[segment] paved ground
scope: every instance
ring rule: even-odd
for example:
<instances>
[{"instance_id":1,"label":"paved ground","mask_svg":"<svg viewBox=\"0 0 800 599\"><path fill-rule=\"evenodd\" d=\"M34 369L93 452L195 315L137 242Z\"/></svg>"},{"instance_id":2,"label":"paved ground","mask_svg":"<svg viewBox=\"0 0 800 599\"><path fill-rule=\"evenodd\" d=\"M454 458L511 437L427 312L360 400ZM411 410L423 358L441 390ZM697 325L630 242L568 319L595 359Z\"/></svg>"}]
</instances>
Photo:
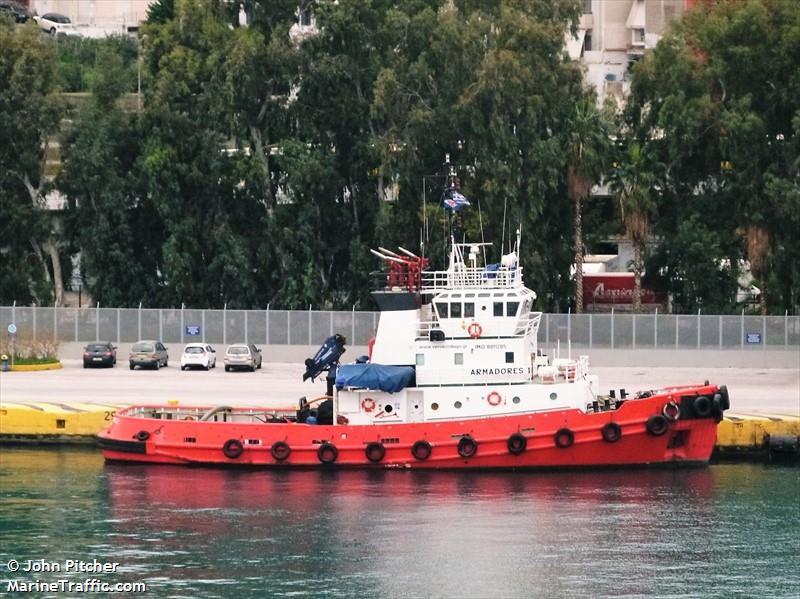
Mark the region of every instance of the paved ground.
<instances>
[{"instance_id":1,"label":"paved ground","mask_svg":"<svg viewBox=\"0 0 800 599\"><path fill-rule=\"evenodd\" d=\"M265 363L263 369L255 372L225 372L222 367L209 371L182 371L173 363L167 369L130 371L124 363L112 369L83 369L80 362L67 360L62 371L0 373L0 402L43 401L60 403L81 402L126 405L137 403L162 403L168 400L205 405L263 405L271 407L292 407L303 394L310 399L324 393L324 381L302 382L303 366L298 364ZM789 369L600 367L592 370L600 377L600 390L625 388L629 392L666 386L673 384L700 383L707 379L713 383L726 384L730 392L732 408L738 412L776 413L800 416L800 369Z\"/></svg>"}]
</instances>

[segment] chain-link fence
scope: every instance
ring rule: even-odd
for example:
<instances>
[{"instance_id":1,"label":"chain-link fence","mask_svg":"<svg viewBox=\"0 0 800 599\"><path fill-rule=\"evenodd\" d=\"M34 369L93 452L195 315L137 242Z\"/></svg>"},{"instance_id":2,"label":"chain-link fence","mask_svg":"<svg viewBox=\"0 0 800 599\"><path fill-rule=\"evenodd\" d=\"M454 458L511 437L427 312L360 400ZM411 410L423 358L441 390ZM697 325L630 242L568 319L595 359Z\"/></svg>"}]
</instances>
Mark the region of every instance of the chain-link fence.
<instances>
[{"instance_id":1,"label":"chain-link fence","mask_svg":"<svg viewBox=\"0 0 800 599\"><path fill-rule=\"evenodd\" d=\"M168 343L199 341L226 344L241 342L269 345L318 345L335 332L343 334L351 345L365 345L376 332L379 316L377 312L357 311L217 310L175 309L63 308L32 307L0 307L0 322L4 335L13 322L18 336L36 339L51 339L63 342L86 342L98 340L134 342L140 339L158 339ZM675 349L687 348L796 349L800 346L800 316L697 315L633 314L615 313L611 314L544 314L539 331L539 343L548 346L569 342L576 348Z\"/></svg>"}]
</instances>

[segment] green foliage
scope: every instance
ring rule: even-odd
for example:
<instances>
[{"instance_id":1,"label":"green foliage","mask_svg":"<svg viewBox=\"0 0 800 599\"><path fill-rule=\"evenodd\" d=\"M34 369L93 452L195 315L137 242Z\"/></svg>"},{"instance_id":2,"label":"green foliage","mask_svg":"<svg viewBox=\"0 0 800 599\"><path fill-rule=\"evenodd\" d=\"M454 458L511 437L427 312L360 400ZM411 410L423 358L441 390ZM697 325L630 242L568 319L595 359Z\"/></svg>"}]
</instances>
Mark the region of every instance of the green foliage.
<instances>
[{"instance_id":1,"label":"green foliage","mask_svg":"<svg viewBox=\"0 0 800 599\"><path fill-rule=\"evenodd\" d=\"M137 41L127 36L116 35L100 39L87 38L79 36L66 36L50 41L55 47L58 58L58 67L59 83L62 91L72 93L93 91L97 78L103 78L109 71L109 67L113 67L112 72L119 81L115 84L124 92L135 92L137 88ZM108 61L114 61L113 65Z\"/></svg>"},{"instance_id":2,"label":"green foliage","mask_svg":"<svg viewBox=\"0 0 800 599\"><path fill-rule=\"evenodd\" d=\"M800 226L797 208L798 170L798 130L792 123L800 112L800 78L797 67L800 56L800 4L792 0L729 0L703 6L693 11L634 69L633 94L626 116L629 135L646 142L666 169L660 180L662 187L655 232L666 240L695 238L715 249L704 254L689 251L660 251L656 266L669 274L668 287L679 299L678 309L690 311L698 300L703 305L723 306L730 301L730 290L743 260L747 260L762 292L762 311L795 310L800 300L800 279L797 275L798 246L795 235ZM708 231L698 226L693 235L687 225L706 223ZM706 281L695 280L701 263ZM682 293L688 286L696 291Z\"/></svg>"},{"instance_id":3,"label":"green foliage","mask_svg":"<svg viewBox=\"0 0 800 599\"><path fill-rule=\"evenodd\" d=\"M46 266L42 243L48 238L50 231L49 217L41 209L42 198L34 192L40 186L44 161L44 142L57 125L60 110L54 84L56 63L52 46L32 27L18 27L6 20L0 20L0 216L0 260L4 266L0 270L0 303L9 304L13 301L47 303L52 301L51 275Z\"/></svg>"}]
</instances>

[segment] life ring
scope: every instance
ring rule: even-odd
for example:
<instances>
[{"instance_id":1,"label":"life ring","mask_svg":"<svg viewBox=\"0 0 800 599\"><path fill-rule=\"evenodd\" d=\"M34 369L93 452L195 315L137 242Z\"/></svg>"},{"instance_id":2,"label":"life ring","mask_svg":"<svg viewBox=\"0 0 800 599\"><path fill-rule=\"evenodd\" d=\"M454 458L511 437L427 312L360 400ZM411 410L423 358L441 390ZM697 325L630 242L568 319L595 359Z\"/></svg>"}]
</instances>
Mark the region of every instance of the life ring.
<instances>
[{"instance_id":1,"label":"life ring","mask_svg":"<svg viewBox=\"0 0 800 599\"><path fill-rule=\"evenodd\" d=\"M700 395L695 398L692 404L692 409L695 415L700 418L705 418L711 415L713 405L711 400L708 396Z\"/></svg>"},{"instance_id":2,"label":"life ring","mask_svg":"<svg viewBox=\"0 0 800 599\"><path fill-rule=\"evenodd\" d=\"M367 397L362 400L361 405L363 410L368 413L373 412L376 407L376 403L374 399Z\"/></svg>"},{"instance_id":3,"label":"life ring","mask_svg":"<svg viewBox=\"0 0 800 599\"><path fill-rule=\"evenodd\" d=\"M421 461L427 460L430 456L432 452L432 447L430 443L424 440L419 440L412 445L411 452L414 458Z\"/></svg>"},{"instance_id":4,"label":"life ring","mask_svg":"<svg viewBox=\"0 0 800 599\"><path fill-rule=\"evenodd\" d=\"M317 454L319 461L325 464L332 464L338 459L338 450L334 444L328 442L324 442L318 447Z\"/></svg>"},{"instance_id":5,"label":"life ring","mask_svg":"<svg viewBox=\"0 0 800 599\"><path fill-rule=\"evenodd\" d=\"M654 436L661 436L666 433L669 426L669 422L666 417L660 414L657 414L649 417L646 424L646 428L648 433Z\"/></svg>"},{"instance_id":6,"label":"life ring","mask_svg":"<svg viewBox=\"0 0 800 599\"><path fill-rule=\"evenodd\" d=\"M621 438L622 434L622 430L620 425L614 422L610 422L605 424L601 430L601 433L604 440L609 443L615 443Z\"/></svg>"},{"instance_id":7,"label":"life ring","mask_svg":"<svg viewBox=\"0 0 800 599\"><path fill-rule=\"evenodd\" d=\"M679 419L680 415L680 408L678 404L673 400L665 404L662 410L664 416L670 423L674 423Z\"/></svg>"},{"instance_id":8,"label":"life ring","mask_svg":"<svg viewBox=\"0 0 800 599\"><path fill-rule=\"evenodd\" d=\"M366 457L370 462L375 463L382 461L385 456L386 451L385 447L382 443L376 442L371 442L366 445L365 449L365 453Z\"/></svg>"},{"instance_id":9,"label":"life ring","mask_svg":"<svg viewBox=\"0 0 800 599\"><path fill-rule=\"evenodd\" d=\"M472 437L467 435L463 437L459 440L457 449L460 456L464 458L469 458L473 456L477 453L478 447L478 443Z\"/></svg>"},{"instance_id":10,"label":"life ring","mask_svg":"<svg viewBox=\"0 0 800 599\"><path fill-rule=\"evenodd\" d=\"M289 456L291 452L291 449L287 442L281 441L276 441L271 447L271 454L274 459L279 462L285 461Z\"/></svg>"},{"instance_id":11,"label":"life ring","mask_svg":"<svg viewBox=\"0 0 800 599\"><path fill-rule=\"evenodd\" d=\"M574 441L574 433L570 429L566 428L562 428L557 431L554 436L554 442L557 447L562 448L568 448L573 445Z\"/></svg>"},{"instance_id":12,"label":"life ring","mask_svg":"<svg viewBox=\"0 0 800 599\"><path fill-rule=\"evenodd\" d=\"M523 453L526 449L527 445L527 438L520 433L515 433L510 435L507 441L507 447L509 452L513 455L519 455Z\"/></svg>"},{"instance_id":13,"label":"life ring","mask_svg":"<svg viewBox=\"0 0 800 599\"><path fill-rule=\"evenodd\" d=\"M477 338L481 337L482 333L482 328L480 324L476 322L472 322L468 327L467 331L471 338L477 339Z\"/></svg>"},{"instance_id":14,"label":"life ring","mask_svg":"<svg viewBox=\"0 0 800 599\"><path fill-rule=\"evenodd\" d=\"M502 397L497 391L493 391L487 395L486 399L490 406L499 406L502 402Z\"/></svg>"},{"instance_id":15,"label":"life ring","mask_svg":"<svg viewBox=\"0 0 800 599\"><path fill-rule=\"evenodd\" d=\"M150 437L150 433L147 431L143 430L138 432L135 436L135 437L138 441L143 442L147 441Z\"/></svg>"},{"instance_id":16,"label":"life ring","mask_svg":"<svg viewBox=\"0 0 800 599\"><path fill-rule=\"evenodd\" d=\"M230 459L235 459L239 458L242 454L244 450L244 447L240 440L234 439L230 439L224 443L223 448L223 452L226 457Z\"/></svg>"}]
</instances>

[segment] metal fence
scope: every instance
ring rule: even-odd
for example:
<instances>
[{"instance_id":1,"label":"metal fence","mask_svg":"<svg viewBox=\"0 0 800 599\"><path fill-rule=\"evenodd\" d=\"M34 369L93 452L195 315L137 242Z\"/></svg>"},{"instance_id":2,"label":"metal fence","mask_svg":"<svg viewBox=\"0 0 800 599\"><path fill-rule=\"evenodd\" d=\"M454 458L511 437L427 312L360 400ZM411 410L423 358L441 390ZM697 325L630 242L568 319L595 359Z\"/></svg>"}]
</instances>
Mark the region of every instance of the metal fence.
<instances>
[{"instance_id":1,"label":"metal fence","mask_svg":"<svg viewBox=\"0 0 800 599\"><path fill-rule=\"evenodd\" d=\"M222 344L241 342L271 345L317 345L334 333L344 334L351 345L366 345L377 329L379 313L364 311L215 310L170 309L0 307L0 324L5 335L9 325L14 323L19 337L66 342L83 342L106 340L125 343L145 339L158 339L169 343L199 341ZM544 314L539 331L539 342L546 346L570 342L575 348L672 349L690 348L745 349L798 349L800 345L800 316L695 315L643 314L612 313L608 314Z\"/></svg>"}]
</instances>

